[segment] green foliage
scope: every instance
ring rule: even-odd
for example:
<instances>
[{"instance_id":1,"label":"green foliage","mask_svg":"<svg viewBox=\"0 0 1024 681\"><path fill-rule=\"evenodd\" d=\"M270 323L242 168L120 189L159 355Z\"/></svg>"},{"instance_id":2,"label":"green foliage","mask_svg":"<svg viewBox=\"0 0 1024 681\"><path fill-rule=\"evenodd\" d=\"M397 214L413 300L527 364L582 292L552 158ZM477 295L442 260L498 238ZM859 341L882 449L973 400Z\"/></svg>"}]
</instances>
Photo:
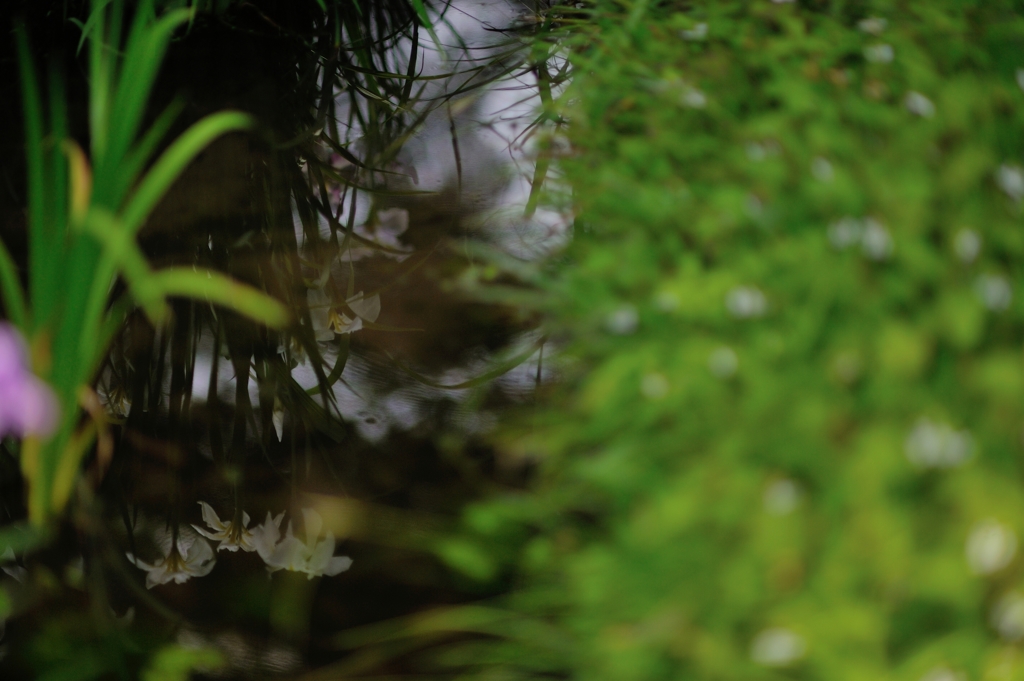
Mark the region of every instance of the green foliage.
<instances>
[{"instance_id":1,"label":"green foliage","mask_svg":"<svg viewBox=\"0 0 1024 681\"><path fill-rule=\"evenodd\" d=\"M45 114L24 31L18 33L28 163L29 283L27 300L22 292L9 254L0 247L0 277L7 309L31 341L34 369L53 384L63 413L57 434L46 442L28 437L22 452L22 469L29 484L29 517L37 526L64 508L73 490L80 464L100 424L89 423L79 429L79 406L129 302L108 300L115 278L122 275L133 298L155 322L164 319L169 311L164 298L175 295L205 298L270 325L281 326L289 319L285 307L267 295L211 272L175 269L152 273L134 237L158 201L197 153L219 135L252 126L249 117L232 111L211 115L190 127L144 171L177 110L173 106L139 140L147 102L172 34L191 16L188 10L176 10L157 18L151 1L137 4L122 50L123 2L96 2L86 29L90 44L89 120L91 149L89 157L70 139L60 78L51 75L48 118Z\"/></svg>"},{"instance_id":2,"label":"green foliage","mask_svg":"<svg viewBox=\"0 0 1024 681\"><path fill-rule=\"evenodd\" d=\"M1021 453L1024 418L1024 298L1021 285L1024 113L1024 14L1010 1L784 2L600 2L569 48L575 80L556 104L571 151L559 160L578 209L574 242L544 285L548 332L561 341L565 381L502 436L506 452L540 462L539 480L529 494L483 503L468 513L464 534L441 553L479 580L493 572L517 584L508 606L553 625L573 642L561 659L577 679L874 679L1021 678L1024 664L1016 644L1024 635L1024 566L1014 549L1024 529ZM540 640L495 641L495 658L510 678L531 677ZM504 567L483 570L478 555L502 558Z\"/></svg>"},{"instance_id":3,"label":"green foliage","mask_svg":"<svg viewBox=\"0 0 1024 681\"><path fill-rule=\"evenodd\" d=\"M223 656L213 648L190 648L174 645L163 648L155 654L148 667L143 672L141 677L143 681L186 681L192 677L192 672L196 670L207 671L215 670L224 665Z\"/></svg>"}]
</instances>

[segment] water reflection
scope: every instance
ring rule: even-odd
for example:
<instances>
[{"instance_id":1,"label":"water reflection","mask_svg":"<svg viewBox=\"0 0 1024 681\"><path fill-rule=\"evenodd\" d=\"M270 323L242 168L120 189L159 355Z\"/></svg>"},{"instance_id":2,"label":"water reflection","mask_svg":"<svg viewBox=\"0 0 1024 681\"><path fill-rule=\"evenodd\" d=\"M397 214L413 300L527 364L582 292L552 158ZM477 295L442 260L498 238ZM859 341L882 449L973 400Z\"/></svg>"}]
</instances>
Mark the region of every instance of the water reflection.
<instances>
[{"instance_id":1,"label":"water reflection","mask_svg":"<svg viewBox=\"0 0 1024 681\"><path fill-rule=\"evenodd\" d=\"M129 318L97 388L117 431L118 446L110 471L99 490L113 542L135 567L107 585L116 612L141 604L135 626L152 627L168 616L180 624L179 643L220 649L235 675L292 671L336 658L325 634L463 597L452 577L426 549L428 534L484 490L520 483L522 472L499 467L483 440L505 408L521 403L553 373L543 360L545 339L530 319L510 306L481 302L459 293L460 276L496 256L534 262L557 250L568 239L568 212L539 200L539 191L558 182L556 169L535 162L544 121L538 118L537 69L523 66L520 45L505 28L521 23L528 10L505 0L453 2L438 29L438 44L410 35L395 40L386 64L393 73L416 72L415 93L399 105L391 95L351 97L351 89L335 89L318 132L297 148L258 147L234 137L211 149L166 201L165 210L143 235L148 252L158 261L207 263L264 288L290 303L296 322L282 334L267 333L229 314L195 304L175 303L175 323L156 330L140 317ZM413 122L389 132L372 126L382 118L377 107ZM130 583L142 575L152 595L144 598Z\"/></svg>"}]
</instances>

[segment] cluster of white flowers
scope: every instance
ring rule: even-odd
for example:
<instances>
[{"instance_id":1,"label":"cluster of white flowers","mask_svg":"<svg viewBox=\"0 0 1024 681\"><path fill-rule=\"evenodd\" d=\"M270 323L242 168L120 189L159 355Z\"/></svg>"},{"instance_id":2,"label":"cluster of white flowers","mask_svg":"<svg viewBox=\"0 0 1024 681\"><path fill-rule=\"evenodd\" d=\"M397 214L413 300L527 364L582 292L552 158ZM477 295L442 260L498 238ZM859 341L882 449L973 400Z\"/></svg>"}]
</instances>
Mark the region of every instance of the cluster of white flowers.
<instances>
[{"instance_id":1,"label":"cluster of white flowers","mask_svg":"<svg viewBox=\"0 0 1024 681\"><path fill-rule=\"evenodd\" d=\"M893 239L883 224L876 219L871 217L860 219L850 216L846 216L828 226L828 235L830 243L838 250L843 250L851 246L859 244L865 256L872 260L880 261L887 259L893 252Z\"/></svg>"},{"instance_id":2,"label":"cluster of white flowers","mask_svg":"<svg viewBox=\"0 0 1024 681\"><path fill-rule=\"evenodd\" d=\"M264 562L269 571L287 570L304 573L311 579L318 576L334 576L348 569L352 563L351 557L335 556L336 539L330 530L322 538L323 518L313 509L302 509L305 541L295 537L290 520L283 536L280 529L284 516L283 512L274 517L269 513L263 523L250 528L250 516L244 512L236 519L228 522L222 521L212 507L204 502L199 502L207 528L196 526L178 528L176 541L171 530L162 527L154 536L163 556L153 563L147 563L128 552L128 560L147 573L146 588L171 582L183 583L194 577L206 576L213 568L217 560L213 549L203 538L218 542L217 550L256 552Z\"/></svg>"}]
</instances>

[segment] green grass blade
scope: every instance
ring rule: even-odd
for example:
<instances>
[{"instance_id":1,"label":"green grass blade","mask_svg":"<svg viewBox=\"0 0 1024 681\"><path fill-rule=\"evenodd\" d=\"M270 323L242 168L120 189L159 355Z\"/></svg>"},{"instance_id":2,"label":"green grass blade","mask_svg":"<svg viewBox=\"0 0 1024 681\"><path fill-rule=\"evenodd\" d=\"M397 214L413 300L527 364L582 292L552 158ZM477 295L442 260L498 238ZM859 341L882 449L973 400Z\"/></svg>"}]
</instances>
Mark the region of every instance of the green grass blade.
<instances>
[{"instance_id":1,"label":"green grass blade","mask_svg":"<svg viewBox=\"0 0 1024 681\"><path fill-rule=\"evenodd\" d=\"M128 202L122 215L122 222L125 229L134 234L167 190L194 157L215 138L229 131L247 129L253 126L253 119L248 115L238 112L224 112L208 116L193 125L174 142L161 156L140 183L134 195Z\"/></svg>"},{"instance_id":2,"label":"green grass blade","mask_svg":"<svg viewBox=\"0 0 1024 681\"><path fill-rule=\"evenodd\" d=\"M167 310L166 304L155 282L155 277L137 244L134 239L134 234L130 232L112 215L100 209L94 209L85 220L85 229L103 245L106 256L113 259L128 283L133 296L155 323L166 317Z\"/></svg>"},{"instance_id":3,"label":"green grass blade","mask_svg":"<svg viewBox=\"0 0 1024 681\"><path fill-rule=\"evenodd\" d=\"M117 112L117 127L111 130L110 141L110 151L114 159L121 159L126 155L139 130L149 97L169 42L175 30L188 21L191 11L183 9L171 12L150 25L152 10L148 2L140 6L124 55L124 69L118 80L113 101L113 110Z\"/></svg>"},{"instance_id":4,"label":"green grass blade","mask_svg":"<svg viewBox=\"0 0 1024 681\"><path fill-rule=\"evenodd\" d=\"M5 310L10 321L24 329L29 327L29 321L24 296L14 261L5 245L0 240L0 294L3 300Z\"/></svg>"},{"instance_id":5,"label":"green grass blade","mask_svg":"<svg viewBox=\"0 0 1024 681\"><path fill-rule=\"evenodd\" d=\"M283 328L289 321L291 316L286 308L281 302L258 290L217 272L174 267L158 271L151 276L152 285L164 296L180 296L209 301L235 311L272 328Z\"/></svg>"}]
</instances>

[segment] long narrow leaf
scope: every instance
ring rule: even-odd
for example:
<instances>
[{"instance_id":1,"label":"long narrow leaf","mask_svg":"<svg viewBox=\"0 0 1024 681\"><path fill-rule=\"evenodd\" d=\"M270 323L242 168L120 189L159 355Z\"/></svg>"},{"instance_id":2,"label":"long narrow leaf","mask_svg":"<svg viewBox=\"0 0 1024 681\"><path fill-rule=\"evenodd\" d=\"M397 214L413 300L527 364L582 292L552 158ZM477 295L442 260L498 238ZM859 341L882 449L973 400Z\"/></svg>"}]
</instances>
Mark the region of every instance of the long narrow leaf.
<instances>
[{"instance_id":1,"label":"long narrow leaf","mask_svg":"<svg viewBox=\"0 0 1024 681\"><path fill-rule=\"evenodd\" d=\"M29 321L24 296L18 275L16 266L6 246L0 240L0 295L2 295L5 310L9 319L16 325L22 328L27 328Z\"/></svg>"},{"instance_id":2,"label":"long narrow leaf","mask_svg":"<svg viewBox=\"0 0 1024 681\"><path fill-rule=\"evenodd\" d=\"M217 272L196 270L190 268L176 267L159 270L151 276L152 285L165 296L181 296L207 300L247 316L272 328L281 328L289 322L290 314L284 305L268 295Z\"/></svg>"}]
</instances>

